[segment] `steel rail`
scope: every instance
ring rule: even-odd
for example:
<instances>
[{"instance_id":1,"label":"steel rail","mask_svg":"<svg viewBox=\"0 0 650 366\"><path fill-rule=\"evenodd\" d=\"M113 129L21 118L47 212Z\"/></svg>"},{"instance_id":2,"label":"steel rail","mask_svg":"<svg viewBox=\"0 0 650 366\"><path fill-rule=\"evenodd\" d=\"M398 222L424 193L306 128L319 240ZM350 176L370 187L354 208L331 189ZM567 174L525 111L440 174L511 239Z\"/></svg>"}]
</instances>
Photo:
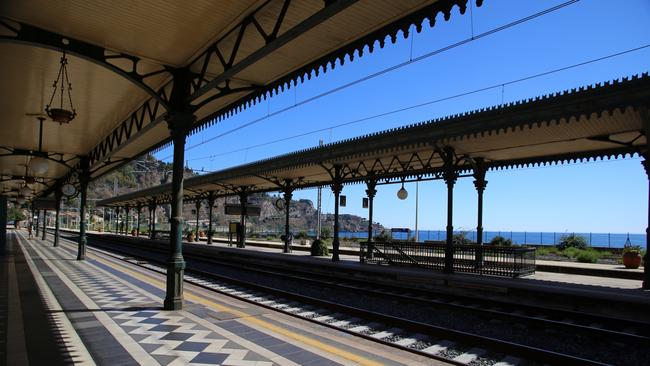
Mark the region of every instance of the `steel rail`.
<instances>
[{"instance_id":1,"label":"steel rail","mask_svg":"<svg viewBox=\"0 0 650 366\"><path fill-rule=\"evenodd\" d=\"M246 288L253 289L317 306L367 319L378 320L407 330L430 335L442 336L465 343L485 345L491 350L496 350L521 356L525 358L555 363L559 362L575 364L596 365L603 364L595 361L494 338L476 335L444 327L437 326L358 308L283 290L273 288L210 272L188 268L188 272L195 273L208 278L214 278ZM506 316L522 321L542 322L546 324L554 324L554 327L575 326L577 325L553 321L546 323L544 319L525 316L467 306L424 299L412 296L408 296L353 287L347 288L356 292L363 291L377 295L400 297L407 300L431 303L474 311L482 311L489 312L493 315ZM429 357L433 355L412 348L401 346L334 326L329 327L392 346ZM646 337L578 325L578 329L599 331L608 336L629 336L636 340L647 340ZM306 281L340 288L341 284L335 284L255 269L255 272L274 275L301 281ZM228 265L221 262L196 257L190 254L185 257L200 261L222 265ZM123 253L134 258L133 252L117 249L111 246L109 250ZM262 304L224 292L223 294L262 306ZM137 255L136 256L154 263L162 261ZM320 325L330 326L326 323L314 321ZM93 238L101 242L108 239ZM195 283L193 284L214 290L214 289ZM449 358L438 358L449 362ZM288 312L283 312L289 315L297 316ZM269 305L268 308L279 311ZM551 309L541 308L547 311ZM164 269L159 272L164 273ZM611 319L617 321L621 319ZM602 320L607 318L598 318Z\"/></svg>"}]
</instances>

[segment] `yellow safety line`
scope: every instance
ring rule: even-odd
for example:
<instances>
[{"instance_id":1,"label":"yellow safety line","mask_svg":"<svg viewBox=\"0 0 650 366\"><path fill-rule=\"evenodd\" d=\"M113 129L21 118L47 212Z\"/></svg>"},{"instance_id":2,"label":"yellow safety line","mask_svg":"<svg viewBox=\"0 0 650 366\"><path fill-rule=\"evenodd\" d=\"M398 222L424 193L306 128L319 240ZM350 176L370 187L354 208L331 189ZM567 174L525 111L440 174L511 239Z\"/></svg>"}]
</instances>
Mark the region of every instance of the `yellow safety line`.
<instances>
[{"instance_id":1,"label":"yellow safety line","mask_svg":"<svg viewBox=\"0 0 650 366\"><path fill-rule=\"evenodd\" d=\"M384 365L380 363L324 343L316 340L293 332L265 321L258 318L252 317L248 314L222 305L189 292L185 292L185 298L219 310L225 312L235 315L245 322L252 323L256 325L314 347L326 352L331 353L359 364L369 366ZM96 256L94 259L107 265L120 267L122 271L127 273L132 276L157 287L161 289L166 288L165 283L150 276L133 271L119 263L109 262Z\"/></svg>"}]
</instances>

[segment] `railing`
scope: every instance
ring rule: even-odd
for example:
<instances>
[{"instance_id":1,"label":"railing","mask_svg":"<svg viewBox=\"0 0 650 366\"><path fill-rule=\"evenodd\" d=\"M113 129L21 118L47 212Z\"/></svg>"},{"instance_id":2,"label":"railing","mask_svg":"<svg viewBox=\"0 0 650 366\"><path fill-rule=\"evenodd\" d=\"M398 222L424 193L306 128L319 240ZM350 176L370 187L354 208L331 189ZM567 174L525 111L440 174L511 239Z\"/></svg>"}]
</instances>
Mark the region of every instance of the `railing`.
<instances>
[{"instance_id":1,"label":"railing","mask_svg":"<svg viewBox=\"0 0 650 366\"><path fill-rule=\"evenodd\" d=\"M505 247L486 245L453 245L453 268L455 272L470 273L510 277L517 277L534 273L535 269L535 248L513 247ZM360 246L360 262L365 263L417 267L444 271L445 261L445 244L437 243L421 243L401 241L393 241L391 242L372 242L368 251L368 242L362 242Z\"/></svg>"}]
</instances>

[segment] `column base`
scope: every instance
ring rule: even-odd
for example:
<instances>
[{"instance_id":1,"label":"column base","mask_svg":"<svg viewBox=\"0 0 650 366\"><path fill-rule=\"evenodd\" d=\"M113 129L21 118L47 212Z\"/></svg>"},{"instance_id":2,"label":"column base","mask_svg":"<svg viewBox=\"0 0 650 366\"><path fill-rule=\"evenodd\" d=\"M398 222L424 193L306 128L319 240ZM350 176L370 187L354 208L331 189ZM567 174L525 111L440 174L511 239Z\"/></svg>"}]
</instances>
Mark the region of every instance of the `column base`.
<instances>
[{"instance_id":1,"label":"column base","mask_svg":"<svg viewBox=\"0 0 650 366\"><path fill-rule=\"evenodd\" d=\"M183 286L185 262L182 258L177 258L169 261L167 265L167 290L166 297L164 301L164 310L181 310L183 307Z\"/></svg>"},{"instance_id":2,"label":"column base","mask_svg":"<svg viewBox=\"0 0 650 366\"><path fill-rule=\"evenodd\" d=\"M79 244L78 251L77 260L85 260L86 256L86 244L85 240L82 239Z\"/></svg>"}]
</instances>

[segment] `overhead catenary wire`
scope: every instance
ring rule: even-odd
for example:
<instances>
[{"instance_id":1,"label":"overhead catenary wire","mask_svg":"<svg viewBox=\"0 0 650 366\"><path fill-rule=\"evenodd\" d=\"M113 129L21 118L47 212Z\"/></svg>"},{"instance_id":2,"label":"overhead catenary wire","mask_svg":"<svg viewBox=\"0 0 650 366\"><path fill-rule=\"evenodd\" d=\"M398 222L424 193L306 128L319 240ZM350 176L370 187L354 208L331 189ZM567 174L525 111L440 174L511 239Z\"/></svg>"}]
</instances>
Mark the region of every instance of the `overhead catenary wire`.
<instances>
[{"instance_id":1,"label":"overhead catenary wire","mask_svg":"<svg viewBox=\"0 0 650 366\"><path fill-rule=\"evenodd\" d=\"M585 61L562 67L538 73L476 89L469 91L431 100L421 103L400 108L333 125L290 136L245 147L221 153L189 159L191 161L208 159L257 148L302 137L350 125L355 124L425 106L482 92L494 89L501 88L501 93L502 99L505 86L514 84L563 71L583 66L638 51L643 49L650 48L650 44L641 46Z\"/></svg>"},{"instance_id":2,"label":"overhead catenary wire","mask_svg":"<svg viewBox=\"0 0 650 366\"><path fill-rule=\"evenodd\" d=\"M570 0L525 17L492 29L474 36L473 31L470 37L455 43L414 58L411 57L408 61L403 62L334 88L296 103L293 105L271 113L268 105L266 115L253 120L219 134L213 137L196 144L186 147L185 152L225 136L260 122L267 119L309 103L366 81L370 80L385 74L442 53L471 42L494 34L524 23L576 3L581 0ZM173 156L169 155L160 160L167 160Z\"/></svg>"}]
</instances>

